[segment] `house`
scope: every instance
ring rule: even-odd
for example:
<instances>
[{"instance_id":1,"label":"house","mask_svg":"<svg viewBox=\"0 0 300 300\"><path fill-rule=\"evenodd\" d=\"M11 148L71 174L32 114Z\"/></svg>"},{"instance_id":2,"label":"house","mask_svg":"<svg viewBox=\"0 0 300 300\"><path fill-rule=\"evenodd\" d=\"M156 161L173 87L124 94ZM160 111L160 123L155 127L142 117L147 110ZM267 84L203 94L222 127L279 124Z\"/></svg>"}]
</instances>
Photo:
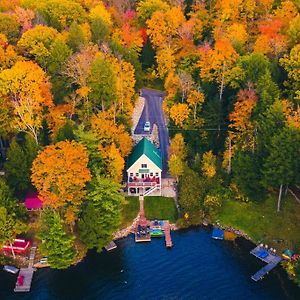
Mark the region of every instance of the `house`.
<instances>
[{"instance_id":1,"label":"house","mask_svg":"<svg viewBox=\"0 0 300 300\"><path fill-rule=\"evenodd\" d=\"M156 148L154 144L144 137L134 148L127 161L127 179L128 195L148 195L153 192L157 195L161 195L161 182L162 162L161 155L160 151Z\"/></svg>"}]
</instances>

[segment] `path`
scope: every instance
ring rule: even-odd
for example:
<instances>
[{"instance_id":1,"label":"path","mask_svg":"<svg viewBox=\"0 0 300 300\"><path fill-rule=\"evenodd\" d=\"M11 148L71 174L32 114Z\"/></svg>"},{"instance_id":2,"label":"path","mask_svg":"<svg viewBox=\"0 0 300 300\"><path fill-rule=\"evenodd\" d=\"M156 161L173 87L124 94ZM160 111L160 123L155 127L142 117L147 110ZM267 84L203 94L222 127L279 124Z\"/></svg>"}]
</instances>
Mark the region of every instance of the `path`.
<instances>
[{"instance_id":1,"label":"path","mask_svg":"<svg viewBox=\"0 0 300 300\"><path fill-rule=\"evenodd\" d=\"M161 156L162 156L162 161L163 165L162 176L167 177L168 154L169 144L169 135L165 120L163 111L162 106L163 99L166 93L160 91L147 89L142 89L141 96L145 98L145 105L142 113L134 132L134 134L142 134L146 136L149 133L144 132L143 128L146 121L150 121L151 125L151 129L150 134L153 128L153 124L157 124L159 136Z\"/></svg>"}]
</instances>

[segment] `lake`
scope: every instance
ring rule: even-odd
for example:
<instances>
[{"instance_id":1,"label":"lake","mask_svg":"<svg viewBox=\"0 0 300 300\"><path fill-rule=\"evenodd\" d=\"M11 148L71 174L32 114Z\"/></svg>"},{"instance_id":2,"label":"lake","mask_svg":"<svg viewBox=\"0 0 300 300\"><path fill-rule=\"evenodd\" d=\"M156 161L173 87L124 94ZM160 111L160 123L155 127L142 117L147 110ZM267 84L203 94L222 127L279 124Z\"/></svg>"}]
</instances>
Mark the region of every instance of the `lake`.
<instances>
[{"instance_id":1,"label":"lake","mask_svg":"<svg viewBox=\"0 0 300 300\"><path fill-rule=\"evenodd\" d=\"M24 299L29 300L66 299L71 300L80 299L160 299L164 300L191 299L279 299L300 299L300 289L293 284L287 277L284 271L278 267L274 270L261 281L256 283L250 277L265 264L250 255L249 251L253 245L244 239L239 239L235 242L211 240L211 230L203 227L172 232L173 248L167 251L163 238L152 239L152 243L135 244L133 236L117 241L118 248L109 252L98 254L91 250L86 258L76 266L62 271L46 269L40 270L35 273L31 293L17 294L13 292L16 276L0 270L0 299Z\"/></svg>"}]
</instances>

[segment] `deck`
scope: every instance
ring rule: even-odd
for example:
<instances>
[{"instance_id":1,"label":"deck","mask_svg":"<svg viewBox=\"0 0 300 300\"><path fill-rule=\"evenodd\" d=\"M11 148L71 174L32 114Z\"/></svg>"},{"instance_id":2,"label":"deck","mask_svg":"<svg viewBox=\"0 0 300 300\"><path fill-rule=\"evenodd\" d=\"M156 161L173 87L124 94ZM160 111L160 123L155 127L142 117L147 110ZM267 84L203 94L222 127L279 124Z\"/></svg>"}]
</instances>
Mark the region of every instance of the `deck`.
<instances>
[{"instance_id":1,"label":"deck","mask_svg":"<svg viewBox=\"0 0 300 300\"><path fill-rule=\"evenodd\" d=\"M164 221L163 230L164 230L165 238L166 247L169 248L171 248L173 246L171 236L170 230L171 232L171 230L169 221L165 220L167 221Z\"/></svg>"},{"instance_id":2,"label":"deck","mask_svg":"<svg viewBox=\"0 0 300 300\"><path fill-rule=\"evenodd\" d=\"M105 247L106 251L110 251L116 248L117 248L117 246L114 241L112 241L107 245Z\"/></svg>"},{"instance_id":3,"label":"deck","mask_svg":"<svg viewBox=\"0 0 300 300\"><path fill-rule=\"evenodd\" d=\"M33 268L34 261L36 249L36 247L32 247L30 251L29 262L28 268L21 268L19 273L14 291L17 292L26 292L30 291L31 287L32 280L34 271L35 271L35 268ZM23 278L23 283L21 284L19 284L19 278Z\"/></svg>"},{"instance_id":4,"label":"deck","mask_svg":"<svg viewBox=\"0 0 300 300\"><path fill-rule=\"evenodd\" d=\"M267 274L281 262L282 258L278 255L263 247L259 245L251 251L249 252L253 255L263 261L267 263L267 265L262 268L251 277L254 281L258 281L262 279ZM265 253L267 255L262 256L261 253Z\"/></svg>"}]
</instances>

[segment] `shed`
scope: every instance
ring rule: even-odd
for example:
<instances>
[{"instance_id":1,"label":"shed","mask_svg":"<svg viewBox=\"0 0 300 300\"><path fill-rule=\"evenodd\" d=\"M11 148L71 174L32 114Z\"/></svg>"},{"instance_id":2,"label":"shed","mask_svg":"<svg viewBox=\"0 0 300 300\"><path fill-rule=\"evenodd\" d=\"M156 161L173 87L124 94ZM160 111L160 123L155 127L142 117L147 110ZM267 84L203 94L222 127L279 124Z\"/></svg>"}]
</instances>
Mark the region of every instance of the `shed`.
<instances>
[{"instance_id":1,"label":"shed","mask_svg":"<svg viewBox=\"0 0 300 300\"><path fill-rule=\"evenodd\" d=\"M37 210L42 208L43 207L43 203L41 199L39 197L37 193L29 193L26 197L26 198L24 203L27 210Z\"/></svg>"}]
</instances>

